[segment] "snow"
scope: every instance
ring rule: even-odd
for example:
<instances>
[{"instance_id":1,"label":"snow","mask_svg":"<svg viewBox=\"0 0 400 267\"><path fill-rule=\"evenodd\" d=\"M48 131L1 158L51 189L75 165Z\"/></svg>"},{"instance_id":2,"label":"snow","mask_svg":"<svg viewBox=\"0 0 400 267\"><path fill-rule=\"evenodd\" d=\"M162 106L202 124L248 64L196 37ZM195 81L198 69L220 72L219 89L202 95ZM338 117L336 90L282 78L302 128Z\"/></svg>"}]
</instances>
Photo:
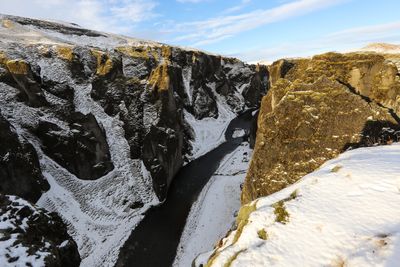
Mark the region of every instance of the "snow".
<instances>
[{"instance_id":1,"label":"snow","mask_svg":"<svg viewBox=\"0 0 400 267\"><path fill-rule=\"evenodd\" d=\"M400 52L400 45L395 44L381 43L372 43L360 49L359 50L359 51L372 52L382 53L393 54L399 54Z\"/></svg>"},{"instance_id":2,"label":"snow","mask_svg":"<svg viewBox=\"0 0 400 267\"><path fill-rule=\"evenodd\" d=\"M11 237L7 240L0 242L0 266L7 267L27 267L26 263L31 263L31 266L39 267L40 266L45 266L44 259L51 254L46 252L37 251L35 254L29 253L30 248L22 245L23 244L13 245L17 240L18 234L11 234ZM17 262L9 263L7 259L6 254L8 254L10 258L18 258ZM0 232L0 238L2 238L2 234Z\"/></svg>"},{"instance_id":3,"label":"snow","mask_svg":"<svg viewBox=\"0 0 400 267\"><path fill-rule=\"evenodd\" d=\"M190 157L191 160L195 159L207 153L221 144L226 141L225 132L231 120L236 117L236 114L231 111L227 105L220 101L217 101L217 105L219 114L218 118L210 118L208 117L201 120L197 120L192 114L184 110L185 119L193 129L195 137L195 140L191 142L193 148L192 150L192 154Z\"/></svg>"},{"instance_id":4,"label":"snow","mask_svg":"<svg viewBox=\"0 0 400 267\"><path fill-rule=\"evenodd\" d=\"M242 137L246 135L246 131L243 129L235 129L232 135L232 138L237 138Z\"/></svg>"},{"instance_id":5,"label":"snow","mask_svg":"<svg viewBox=\"0 0 400 267\"><path fill-rule=\"evenodd\" d=\"M184 85L185 91L188 97L189 103L190 105L192 102L192 95L193 91L190 85L190 83L192 75L192 68L191 66L183 69L182 74L182 78Z\"/></svg>"},{"instance_id":6,"label":"snow","mask_svg":"<svg viewBox=\"0 0 400 267\"><path fill-rule=\"evenodd\" d=\"M215 89L215 82L206 84L212 91L216 99L218 114L218 118L212 118L208 117L198 120L190 113L184 109L184 115L185 119L192 128L195 136L195 140L191 142L192 148L192 154L187 157L191 160L195 159L207 153L221 144L226 141L225 132L231 121L233 119L237 116L236 112L240 110L240 107L244 106L244 99L242 95L238 93L237 88L235 93L240 102L238 105L238 110L233 110L227 103L225 96L218 94ZM187 81L189 77L187 76L191 75L191 71L185 70L183 74L186 92L192 92L192 89Z\"/></svg>"},{"instance_id":7,"label":"snow","mask_svg":"<svg viewBox=\"0 0 400 267\"><path fill-rule=\"evenodd\" d=\"M20 210L28 208L33 212L29 217L34 217L37 213L36 208L32 206L29 202L14 196L8 196L9 200L13 202L13 211L9 209L6 213L0 214L0 266L9 267L18 267L27 266L26 263L30 263L34 266L45 266L44 260L47 256L51 255L48 251L44 251L40 249L33 254L30 247L23 244L18 241L19 235L28 229L28 217L25 217L21 220L19 216ZM8 258L16 258L17 260L12 263L8 263ZM12 233L9 236L5 238L4 232ZM51 245L49 244L43 249L48 249Z\"/></svg>"},{"instance_id":8,"label":"snow","mask_svg":"<svg viewBox=\"0 0 400 267\"><path fill-rule=\"evenodd\" d=\"M41 164L44 175L51 185L51 189L42 195L38 202L39 205L49 210L56 211L69 223L69 231L78 245L82 260L81 266L113 266L117 259L119 250L129 236L128 235L142 218L142 214L152 205L158 204L158 200L152 189L152 183L149 176L144 172L142 161L130 159L128 142L125 138L122 123L118 118L108 116L100 106L89 97L91 86L83 86L75 85L75 108L84 114L91 113L95 116L97 121L104 127L106 134L111 156L115 169L103 177L95 181L85 181L79 180L45 155L41 154ZM142 208L134 210L129 208L130 204L138 201L144 204ZM40 151L40 147L36 145L36 149Z\"/></svg>"},{"instance_id":9,"label":"snow","mask_svg":"<svg viewBox=\"0 0 400 267\"><path fill-rule=\"evenodd\" d=\"M0 103L2 115L9 118L14 118L10 122L18 133L19 137L27 139L35 148L38 154L43 174L51 186L50 190L44 193L38 201L37 205L47 210L57 212L67 224L68 232L77 243L82 260L81 266L114 266L118 256L119 249L124 243L132 230L143 217L143 213L150 207L159 203L158 199L153 192L151 178L144 169L141 160L130 160L129 146L124 133L122 122L116 117L109 117L98 104L90 98L90 86L74 84L75 94L74 104L77 110L85 114L91 112L99 123L104 128L109 146L112 161L115 168L105 176L93 181L80 180L50 158L42 151L39 140L23 128L29 128L35 125L40 120L50 120L60 126L67 133L69 126L53 117L40 116L35 109L13 100L18 91L14 88L2 83L0 87ZM65 67L53 67L60 63L53 60L52 62L41 62L42 74L53 78L68 79L72 75L64 73ZM130 209L130 204L140 202L145 205L138 209ZM74 83L71 79L67 83Z\"/></svg>"},{"instance_id":10,"label":"snow","mask_svg":"<svg viewBox=\"0 0 400 267\"><path fill-rule=\"evenodd\" d=\"M231 227L235 212L240 208L240 184L243 183L245 175L251 155L251 150L248 143L244 143L224 158L219 168L207 184L203 189L197 201L193 204L184 230L179 244L175 261L173 267L183 267L190 266L195 257L201 253L212 249L217 241L222 238Z\"/></svg>"},{"instance_id":11,"label":"snow","mask_svg":"<svg viewBox=\"0 0 400 267\"><path fill-rule=\"evenodd\" d=\"M214 260L212 266L222 266L232 260L231 266L370 266L398 266L400 256L400 144L358 149L346 152L337 158L326 163L316 171L304 177L297 183L277 193L254 201L251 205L256 205L256 210L250 214L247 225L245 225L239 238L234 242L235 230L225 239L222 247L218 249L217 256ZM288 214L287 223L276 221L274 204L281 200ZM266 240L259 237L257 233L260 229L266 232Z\"/></svg>"},{"instance_id":12,"label":"snow","mask_svg":"<svg viewBox=\"0 0 400 267\"><path fill-rule=\"evenodd\" d=\"M103 49L112 49L118 46L136 46L141 45L156 46L162 44L151 41L144 40L108 33L94 31L90 31L92 35L91 36L71 33L64 33L44 28L37 25L28 25L30 24L23 25L13 21L14 17L0 14L0 20L9 20L10 27L5 27L0 24L0 40L4 42L15 42L37 44L65 44L97 47ZM61 28L74 28L78 30L83 29L80 27L69 23L50 21Z\"/></svg>"}]
</instances>

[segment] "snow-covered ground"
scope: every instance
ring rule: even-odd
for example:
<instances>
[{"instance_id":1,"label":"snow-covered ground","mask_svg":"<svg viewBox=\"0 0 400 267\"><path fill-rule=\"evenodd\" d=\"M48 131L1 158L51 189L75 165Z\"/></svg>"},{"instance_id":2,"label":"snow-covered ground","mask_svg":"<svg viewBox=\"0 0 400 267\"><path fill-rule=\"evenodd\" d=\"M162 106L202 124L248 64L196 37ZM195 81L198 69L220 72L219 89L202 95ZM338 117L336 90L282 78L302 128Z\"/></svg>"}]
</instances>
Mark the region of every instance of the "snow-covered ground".
<instances>
[{"instance_id":1,"label":"snow-covered ground","mask_svg":"<svg viewBox=\"0 0 400 267\"><path fill-rule=\"evenodd\" d=\"M16 17L0 14L0 37L2 42L15 42L35 44L62 44L90 46L98 47L104 49L111 49L117 46L132 46L141 45L152 46L161 45L160 43L108 33L91 30L89 34L74 34L72 29L81 30L86 30L77 25L63 22L50 22L54 25L59 24L60 27L72 28L71 34L62 33L58 31L50 29L46 29L38 24L39 25L21 25L11 20ZM42 22L46 23L46 21L42 21Z\"/></svg>"},{"instance_id":2,"label":"snow-covered ground","mask_svg":"<svg viewBox=\"0 0 400 267\"><path fill-rule=\"evenodd\" d=\"M218 106L219 114L218 118L203 118L202 120L198 120L191 114L185 110L184 113L185 119L193 129L195 137L194 141L191 142L193 148L192 150L192 154L190 157L191 160L198 158L203 155L209 152L213 149L217 147L221 144L226 141L225 132L230 123L232 119L236 117L236 114L231 111L225 106L218 102L217 104Z\"/></svg>"},{"instance_id":3,"label":"snow-covered ground","mask_svg":"<svg viewBox=\"0 0 400 267\"><path fill-rule=\"evenodd\" d=\"M19 240L20 236L26 232L29 227L28 224L27 210L33 212L29 216L29 218L34 218L38 213L36 208L28 202L15 196L9 196L9 200L13 202L12 209L0 215L0 266L8 267L15 266L29 266L24 263L30 263L34 266L45 266L45 258L51 256L50 249L50 244L46 243L47 247L38 247L33 255L29 245L24 244ZM7 260L14 257L15 261L11 263ZM12 233L5 239L5 233Z\"/></svg>"},{"instance_id":4,"label":"snow-covered ground","mask_svg":"<svg viewBox=\"0 0 400 267\"><path fill-rule=\"evenodd\" d=\"M380 53L395 54L399 54L400 52L400 45L383 43L372 43L360 49L359 51L374 52Z\"/></svg>"},{"instance_id":5,"label":"snow-covered ground","mask_svg":"<svg viewBox=\"0 0 400 267\"><path fill-rule=\"evenodd\" d=\"M244 180L245 174L247 170L252 151L249 147L249 143L244 143L223 159L219 168L204 188L201 193L197 201L193 204L177 251L177 255L173 266L178 267L186 267L191 265L195 257L199 254L212 249L217 241L222 238L231 227L234 219L234 215L240 207L240 185Z\"/></svg>"},{"instance_id":6,"label":"snow-covered ground","mask_svg":"<svg viewBox=\"0 0 400 267\"><path fill-rule=\"evenodd\" d=\"M297 183L273 195L259 199L247 206L247 210L256 209L248 215L242 218L246 224L243 228L233 232L223 240L223 245L216 253L212 261L212 266L363 266L399 266L400 256L400 143L387 146L362 148L346 152L337 158L329 161L316 171L306 176Z\"/></svg>"}]
</instances>

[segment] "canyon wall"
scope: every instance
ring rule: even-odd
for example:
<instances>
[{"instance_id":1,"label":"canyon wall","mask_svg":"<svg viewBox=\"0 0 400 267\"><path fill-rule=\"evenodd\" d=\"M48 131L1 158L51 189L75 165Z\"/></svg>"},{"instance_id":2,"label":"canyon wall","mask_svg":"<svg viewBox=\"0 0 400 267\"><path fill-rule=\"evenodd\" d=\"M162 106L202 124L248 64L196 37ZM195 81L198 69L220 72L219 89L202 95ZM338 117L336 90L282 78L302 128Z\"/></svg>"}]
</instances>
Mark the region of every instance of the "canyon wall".
<instances>
[{"instance_id":1,"label":"canyon wall","mask_svg":"<svg viewBox=\"0 0 400 267\"><path fill-rule=\"evenodd\" d=\"M90 266L114 263L119 248L147 209L165 199L168 188L174 176L183 165L215 148L225 140L224 132L231 119L244 110L258 107L268 87L268 72L265 66L248 65L238 60L186 49L83 29L73 24L65 24L1 15L0 40L0 161L0 193L20 196L48 210L57 212L68 225L68 230L77 243L84 265Z\"/></svg>"},{"instance_id":2,"label":"canyon wall","mask_svg":"<svg viewBox=\"0 0 400 267\"><path fill-rule=\"evenodd\" d=\"M280 60L270 65L270 75L271 89L263 99L258 120L258 128L255 149L242 193L242 202L246 203L257 198L276 192L293 183L306 174L316 169L323 163L350 148L390 143L399 139L400 85L398 69L395 64L383 55L372 53L354 53L346 54L328 53L308 59Z\"/></svg>"}]
</instances>

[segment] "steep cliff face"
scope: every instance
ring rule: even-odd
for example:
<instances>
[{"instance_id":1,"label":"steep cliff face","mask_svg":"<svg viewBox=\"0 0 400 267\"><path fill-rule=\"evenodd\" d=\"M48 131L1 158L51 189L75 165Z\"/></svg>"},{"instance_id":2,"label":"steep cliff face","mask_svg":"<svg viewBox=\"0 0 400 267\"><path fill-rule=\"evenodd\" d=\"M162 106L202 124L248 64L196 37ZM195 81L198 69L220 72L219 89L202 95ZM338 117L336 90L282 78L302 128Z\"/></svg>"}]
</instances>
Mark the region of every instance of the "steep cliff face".
<instances>
[{"instance_id":1,"label":"steep cliff face","mask_svg":"<svg viewBox=\"0 0 400 267\"><path fill-rule=\"evenodd\" d=\"M21 173L8 172L1 193L10 193L25 197L24 191L11 191L15 181L26 172L37 171L36 175L26 178L50 183L50 189L44 185L32 185L33 200L46 209L58 212L69 225L69 231L77 242L84 263L90 265L100 265L113 262L128 233L140 219L145 210L165 198L168 187L174 176L183 164L202 155L224 141L224 131L230 120L245 109L258 106L268 87L268 72L265 67L248 65L234 59L148 42L87 30L71 24L63 24L1 15L2 22L0 29L0 110L6 126L1 129L15 128L12 139L27 140L26 148L20 144L12 145L21 150L31 149L32 159L23 159L32 163L22 166ZM6 154L9 149L2 142L0 152ZM9 165L0 165L0 172L6 172Z\"/></svg>"},{"instance_id":2,"label":"steep cliff face","mask_svg":"<svg viewBox=\"0 0 400 267\"><path fill-rule=\"evenodd\" d=\"M38 200L43 191L47 191L49 189L49 185L42 175L37 155L32 145L23 138L19 139L17 134L10 124L4 117L0 115L0 192L17 195L34 202Z\"/></svg>"},{"instance_id":3,"label":"steep cliff face","mask_svg":"<svg viewBox=\"0 0 400 267\"><path fill-rule=\"evenodd\" d=\"M359 53L345 54L328 53L308 59L290 60L281 60L274 63L270 68L271 89L263 99L258 120L258 128L255 149L242 193L242 202L246 203L259 197L271 194L295 182L304 175L313 171L326 161L351 147L368 146L388 143L399 140L400 89L399 73L396 65L385 59L384 55Z\"/></svg>"}]
</instances>

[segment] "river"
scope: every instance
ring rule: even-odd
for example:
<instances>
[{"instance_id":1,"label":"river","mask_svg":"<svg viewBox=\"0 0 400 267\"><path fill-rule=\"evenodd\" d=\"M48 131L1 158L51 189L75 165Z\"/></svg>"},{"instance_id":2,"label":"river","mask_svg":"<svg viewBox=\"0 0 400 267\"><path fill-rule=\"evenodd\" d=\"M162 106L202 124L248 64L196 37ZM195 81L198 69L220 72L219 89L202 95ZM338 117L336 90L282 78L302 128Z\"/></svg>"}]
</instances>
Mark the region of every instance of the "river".
<instances>
[{"instance_id":1,"label":"river","mask_svg":"<svg viewBox=\"0 0 400 267\"><path fill-rule=\"evenodd\" d=\"M191 206L196 200L201 191L218 168L221 161L225 156L237 148L247 136L233 139L232 135L235 129L243 129L249 132L252 121L252 113L250 110L243 113L231 121L225 133L226 141L211 151L186 165L178 172L170 186L165 202L158 206L153 207L147 211L144 218L132 232L130 236L121 249L116 267L166 267L171 266L175 258L176 252Z\"/></svg>"}]
</instances>

